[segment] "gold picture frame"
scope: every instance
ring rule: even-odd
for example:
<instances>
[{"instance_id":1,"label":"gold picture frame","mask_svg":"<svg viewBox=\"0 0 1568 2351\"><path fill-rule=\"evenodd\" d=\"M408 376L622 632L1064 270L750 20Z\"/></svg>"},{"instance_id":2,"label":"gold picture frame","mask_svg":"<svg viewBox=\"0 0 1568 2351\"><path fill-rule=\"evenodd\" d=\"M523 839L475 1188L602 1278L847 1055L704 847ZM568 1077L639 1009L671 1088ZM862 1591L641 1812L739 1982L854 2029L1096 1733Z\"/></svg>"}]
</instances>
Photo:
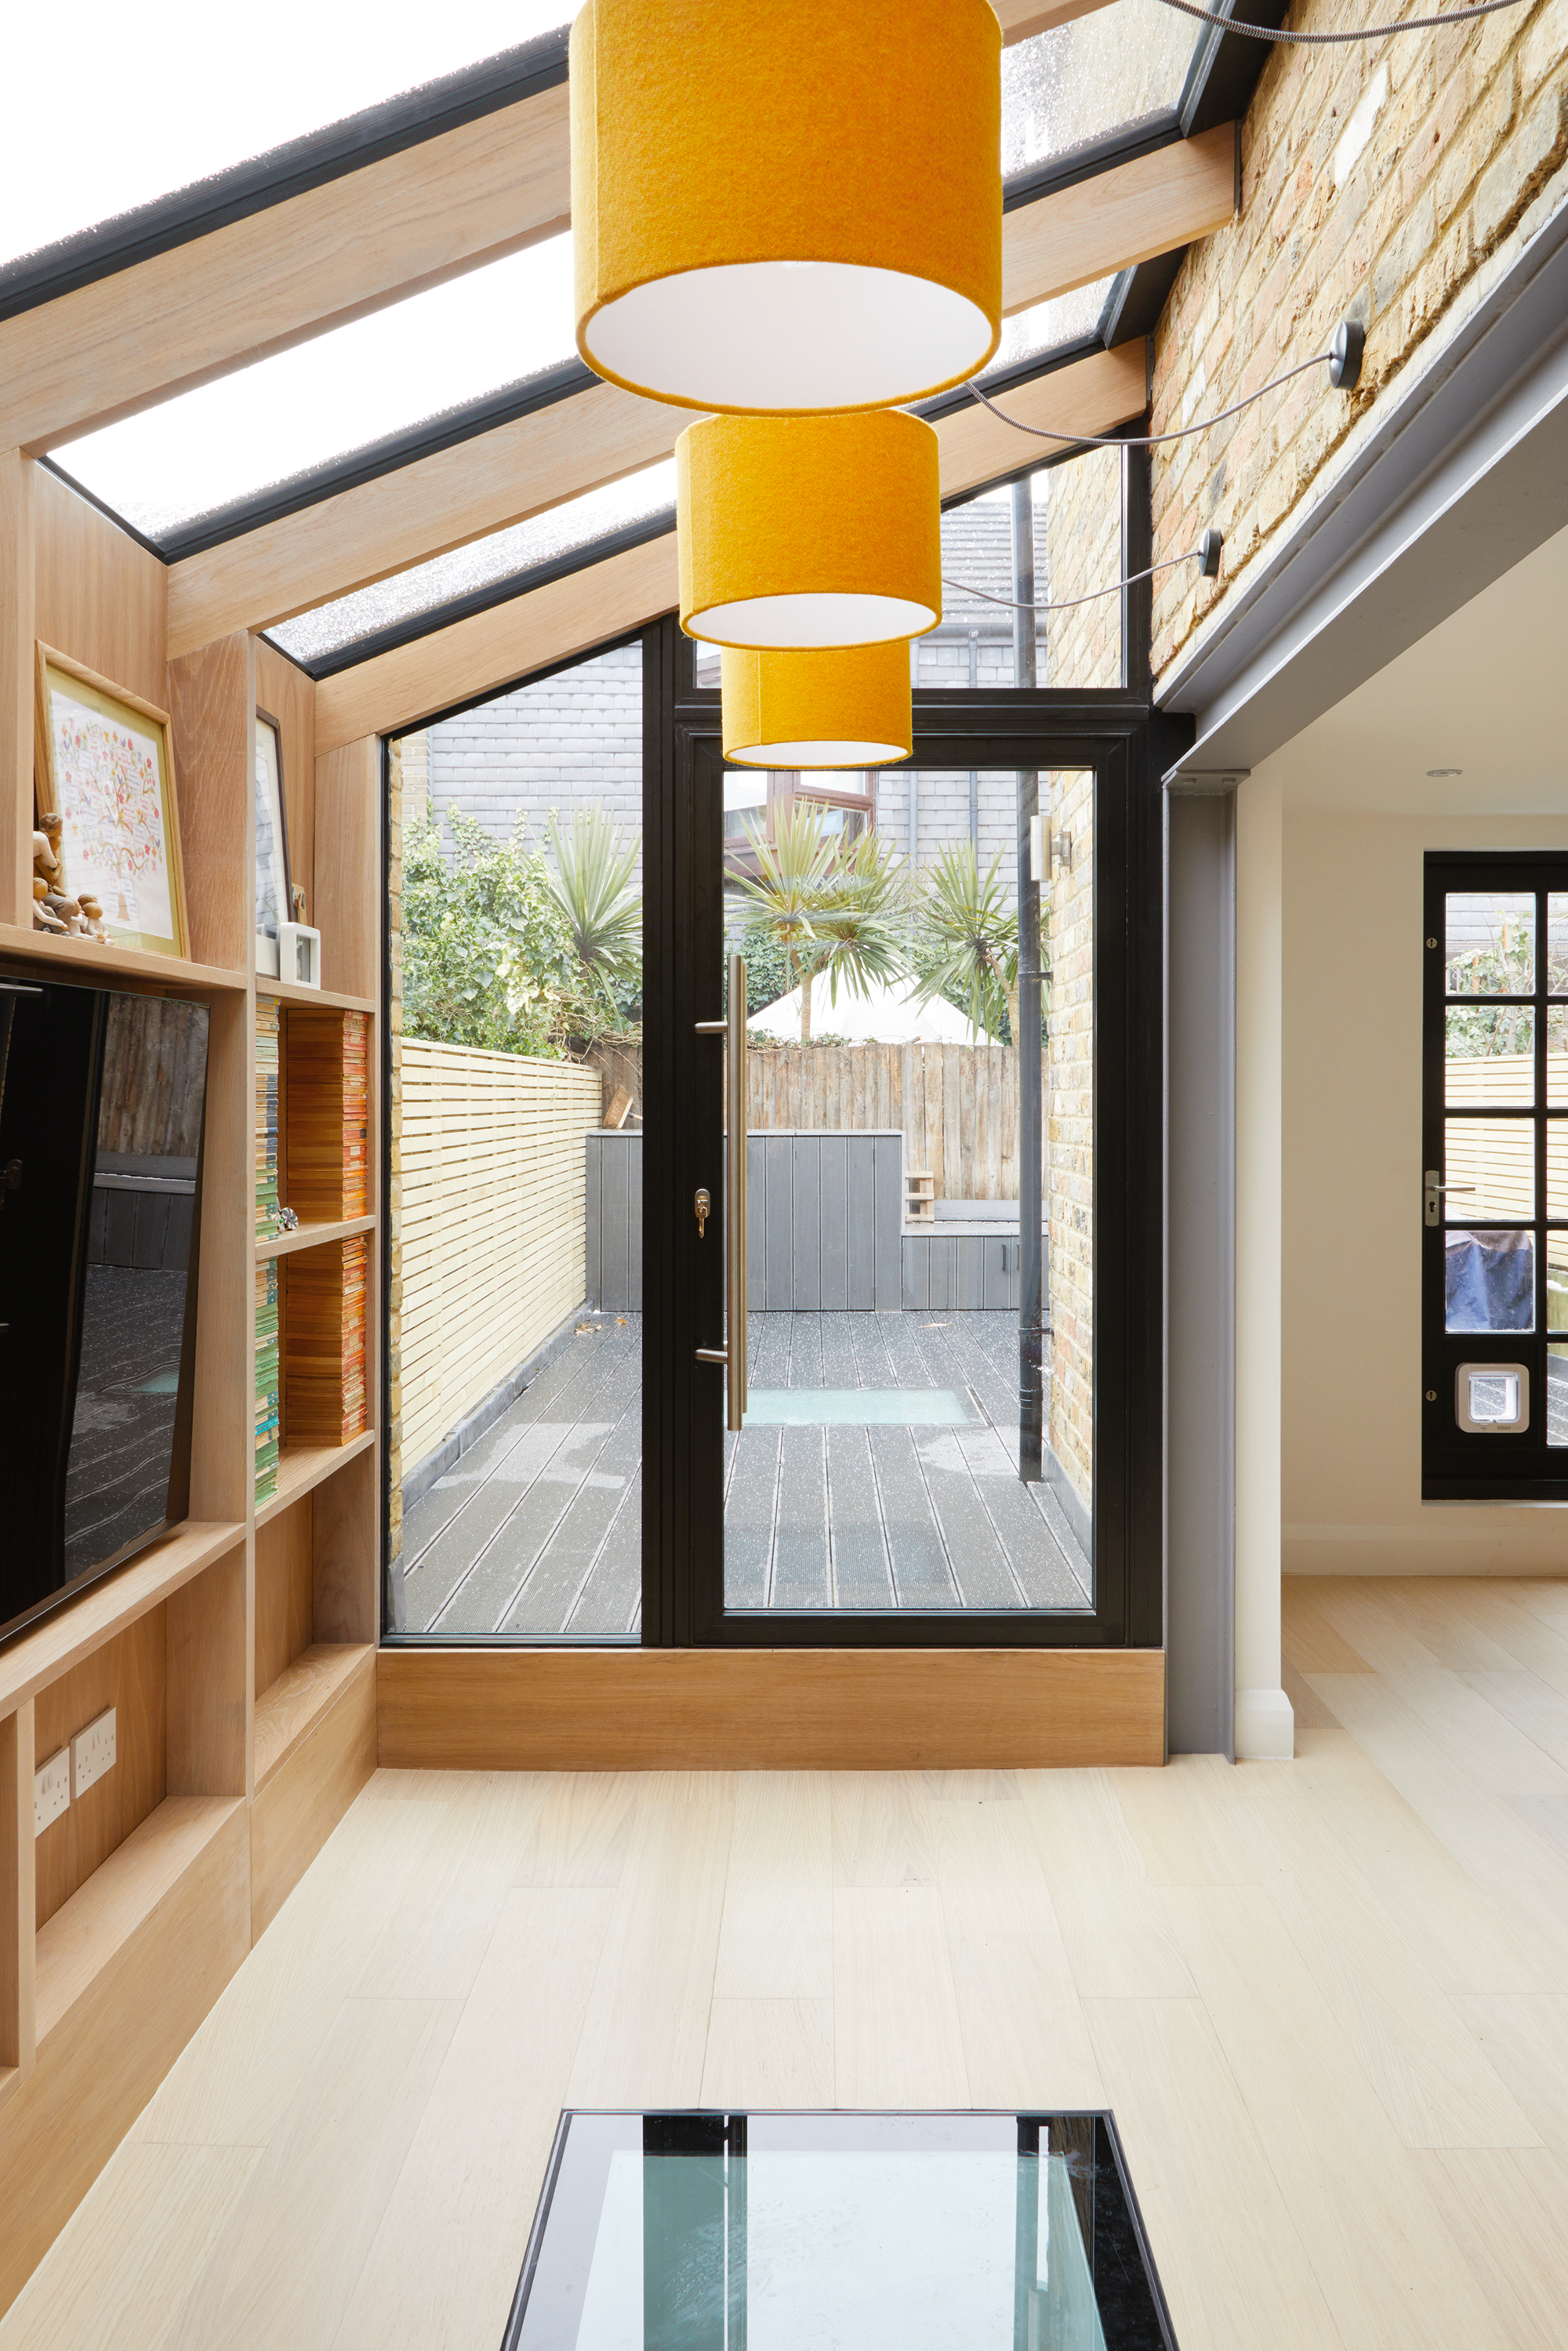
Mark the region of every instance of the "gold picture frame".
<instances>
[{"instance_id":1,"label":"gold picture frame","mask_svg":"<svg viewBox=\"0 0 1568 2351\"><path fill-rule=\"evenodd\" d=\"M60 816L63 886L74 896L85 891L101 904L105 926L113 944L188 960L189 936L169 714L39 641L37 647L35 780L39 817Z\"/></svg>"}]
</instances>

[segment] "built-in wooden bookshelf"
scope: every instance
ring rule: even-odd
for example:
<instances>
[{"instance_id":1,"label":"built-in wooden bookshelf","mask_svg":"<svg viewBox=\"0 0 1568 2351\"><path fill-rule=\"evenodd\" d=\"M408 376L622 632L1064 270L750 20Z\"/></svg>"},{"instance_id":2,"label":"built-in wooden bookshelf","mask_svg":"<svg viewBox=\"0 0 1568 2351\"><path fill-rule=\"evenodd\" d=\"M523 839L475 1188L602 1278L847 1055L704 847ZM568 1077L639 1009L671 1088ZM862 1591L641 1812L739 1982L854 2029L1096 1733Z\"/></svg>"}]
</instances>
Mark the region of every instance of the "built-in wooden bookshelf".
<instances>
[{"instance_id":1,"label":"built-in wooden bookshelf","mask_svg":"<svg viewBox=\"0 0 1568 2351\"><path fill-rule=\"evenodd\" d=\"M379 1609L380 1231L377 1197L382 946L380 757L373 740L315 756L315 685L272 646L244 632L170 662L165 567L53 475L16 453L0 453L0 963L203 1000L210 1007L191 1501L187 1521L0 1653L0 2311L6 2306L373 1767ZM34 643L40 639L171 714L192 946L186 962L30 929ZM256 711L278 717L291 864L324 946L321 991L256 976L252 892ZM257 1235L256 1204L256 1035L258 1001L280 1013L281 1196L300 1217L295 1232ZM35 1840L34 1766L108 1704L117 1710L117 1765ZM283 1427L275 1492L256 1503L256 1274L278 1275ZM343 1412L345 1251L363 1255L362 1406ZM291 1288L295 1308L325 1300L313 1369L289 1403ZM364 1137L347 1184L342 1146L346 1085ZM309 1320L296 1313L293 1362ZM324 1374L337 1344L338 1390Z\"/></svg>"}]
</instances>

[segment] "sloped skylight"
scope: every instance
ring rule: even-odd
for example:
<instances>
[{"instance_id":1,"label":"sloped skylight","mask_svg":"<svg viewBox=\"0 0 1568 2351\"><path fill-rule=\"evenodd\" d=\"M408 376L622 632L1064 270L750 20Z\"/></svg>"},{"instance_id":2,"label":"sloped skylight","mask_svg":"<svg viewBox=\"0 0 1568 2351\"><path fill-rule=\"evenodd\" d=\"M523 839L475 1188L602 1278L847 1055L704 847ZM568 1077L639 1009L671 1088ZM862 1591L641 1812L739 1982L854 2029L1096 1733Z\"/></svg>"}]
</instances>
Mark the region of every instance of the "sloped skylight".
<instances>
[{"instance_id":1,"label":"sloped skylight","mask_svg":"<svg viewBox=\"0 0 1568 2351\"><path fill-rule=\"evenodd\" d=\"M461 5L431 5L429 0L384 0L371 10L356 0L271 0L260 14L212 5L214 0L157 0L139 9L118 0L73 0L68 10L19 5L5 11L5 79L11 94L31 93L26 103L10 105L0 151L0 265L98 224L567 24L573 11L568 0L461 0Z\"/></svg>"}]
</instances>

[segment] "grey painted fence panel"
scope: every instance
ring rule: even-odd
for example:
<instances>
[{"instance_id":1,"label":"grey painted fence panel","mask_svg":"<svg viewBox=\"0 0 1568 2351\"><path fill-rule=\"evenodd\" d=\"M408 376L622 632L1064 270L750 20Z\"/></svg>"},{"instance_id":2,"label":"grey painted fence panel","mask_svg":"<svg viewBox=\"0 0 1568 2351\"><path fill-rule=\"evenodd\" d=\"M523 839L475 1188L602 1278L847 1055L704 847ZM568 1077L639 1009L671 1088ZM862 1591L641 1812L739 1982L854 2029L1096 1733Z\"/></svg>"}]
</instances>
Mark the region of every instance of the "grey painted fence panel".
<instances>
[{"instance_id":1,"label":"grey painted fence panel","mask_svg":"<svg viewBox=\"0 0 1568 2351\"><path fill-rule=\"evenodd\" d=\"M848 1232L847 1228L847 1141L843 1136L827 1135L821 1139L819 1153L821 1207L821 1300L823 1311L843 1311L848 1305L847 1282Z\"/></svg>"},{"instance_id":2,"label":"grey painted fence panel","mask_svg":"<svg viewBox=\"0 0 1568 2351\"><path fill-rule=\"evenodd\" d=\"M772 1132L748 1137L748 1287L754 1312L978 1309L1016 1311L1019 1301L1019 1245L1015 1228L910 1230L904 1220L903 1138L897 1131L852 1134ZM587 1290L591 1302L603 1311L639 1312L643 1305L642 1135L633 1131L592 1133L586 1139Z\"/></svg>"},{"instance_id":3,"label":"grey painted fence panel","mask_svg":"<svg viewBox=\"0 0 1568 2351\"><path fill-rule=\"evenodd\" d=\"M872 1136L846 1137L846 1304L852 1311L874 1309L877 1299L876 1143Z\"/></svg>"}]
</instances>

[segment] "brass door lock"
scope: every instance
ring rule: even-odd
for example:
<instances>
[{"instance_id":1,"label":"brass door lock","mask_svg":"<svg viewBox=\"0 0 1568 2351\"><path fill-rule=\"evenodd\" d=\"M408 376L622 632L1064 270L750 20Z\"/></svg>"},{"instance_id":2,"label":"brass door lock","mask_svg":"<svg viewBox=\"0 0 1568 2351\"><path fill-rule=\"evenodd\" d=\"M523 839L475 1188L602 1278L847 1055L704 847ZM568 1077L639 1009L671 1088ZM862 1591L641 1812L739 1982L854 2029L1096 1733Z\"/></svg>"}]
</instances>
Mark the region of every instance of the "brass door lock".
<instances>
[{"instance_id":1,"label":"brass door lock","mask_svg":"<svg viewBox=\"0 0 1568 2351\"><path fill-rule=\"evenodd\" d=\"M706 1227L712 1209L712 1200L709 1189L705 1186L697 1188L695 1196L695 1212L698 1227L699 1239L706 1239Z\"/></svg>"}]
</instances>

